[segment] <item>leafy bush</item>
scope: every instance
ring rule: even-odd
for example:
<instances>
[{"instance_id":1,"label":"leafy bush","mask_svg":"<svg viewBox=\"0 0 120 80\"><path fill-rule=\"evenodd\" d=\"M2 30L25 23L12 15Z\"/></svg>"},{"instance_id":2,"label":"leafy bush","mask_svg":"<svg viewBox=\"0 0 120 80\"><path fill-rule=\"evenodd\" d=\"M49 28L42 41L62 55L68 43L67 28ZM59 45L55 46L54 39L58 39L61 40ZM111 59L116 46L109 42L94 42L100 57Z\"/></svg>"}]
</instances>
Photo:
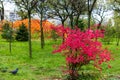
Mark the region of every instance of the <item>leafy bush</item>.
<instances>
[{"instance_id":1,"label":"leafy bush","mask_svg":"<svg viewBox=\"0 0 120 80\"><path fill-rule=\"evenodd\" d=\"M25 25L24 24L20 25L20 26L16 33L16 40L19 41L28 41L28 31Z\"/></svg>"},{"instance_id":2,"label":"leafy bush","mask_svg":"<svg viewBox=\"0 0 120 80\"><path fill-rule=\"evenodd\" d=\"M55 31L59 33L57 34L59 34L63 33L67 35L64 42L60 45L59 46L56 50L53 51L53 53L59 53L57 52L61 53L60 52L65 56L66 62L67 70L66 72L70 75L70 79L68 80L77 80L77 79L79 75L78 71L80 70L83 65L87 65L88 64L92 61L94 66L100 70L102 70L101 65L103 62L107 62L106 63L111 60L111 56L109 51L107 49L103 49L102 47L102 43L98 41L98 38L102 38L104 36L101 32L100 30L94 30L96 31L91 30L87 30L83 32L78 28L73 30L69 28L65 28L61 26L62 27L56 27ZM110 67L109 64L108 67Z\"/></svg>"}]
</instances>

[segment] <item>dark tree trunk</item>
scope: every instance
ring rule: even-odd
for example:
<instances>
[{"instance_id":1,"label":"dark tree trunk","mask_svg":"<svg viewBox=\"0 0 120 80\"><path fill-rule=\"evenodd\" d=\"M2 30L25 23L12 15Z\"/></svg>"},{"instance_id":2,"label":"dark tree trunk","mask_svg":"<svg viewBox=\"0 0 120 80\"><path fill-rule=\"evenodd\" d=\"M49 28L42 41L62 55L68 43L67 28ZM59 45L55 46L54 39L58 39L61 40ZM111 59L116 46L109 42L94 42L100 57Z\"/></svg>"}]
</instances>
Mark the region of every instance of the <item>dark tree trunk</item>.
<instances>
[{"instance_id":1,"label":"dark tree trunk","mask_svg":"<svg viewBox=\"0 0 120 80\"><path fill-rule=\"evenodd\" d=\"M74 29L73 20L73 16L70 16L70 21L71 29Z\"/></svg>"},{"instance_id":2,"label":"dark tree trunk","mask_svg":"<svg viewBox=\"0 0 120 80\"><path fill-rule=\"evenodd\" d=\"M31 37L31 11L28 11L28 21L29 19L28 26L29 26L28 28L28 32L29 36L28 34L29 46L29 57L32 58L32 50Z\"/></svg>"},{"instance_id":3,"label":"dark tree trunk","mask_svg":"<svg viewBox=\"0 0 120 80\"><path fill-rule=\"evenodd\" d=\"M65 34L63 32L63 38L62 42L66 41L65 40ZM65 21L63 19L62 24L64 28L64 23Z\"/></svg>"},{"instance_id":4,"label":"dark tree trunk","mask_svg":"<svg viewBox=\"0 0 120 80\"><path fill-rule=\"evenodd\" d=\"M88 0L88 29L90 29L91 21L90 23L91 19L91 15L94 7L97 0L94 0L92 4L90 4L90 1L92 0ZM91 7L90 8L90 6L91 6Z\"/></svg>"},{"instance_id":5,"label":"dark tree trunk","mask_svg":"<svg viewBox=\"0 0 120 80\"><path fill-rule=\"evenodd\" d=\"M43 49L45 45L44 36L43 28L42 24L43 14L43 9L41 12L41 18L40 23L40 27L41 31L40 29L41 33L41 48Z\"/></svg>"},{"instance_id":6,"label":"dark tree trunk","mask_svg":"<svg viewBox=\"0 0 120 80\"><path fill-rule=\"evenodd\" d=\"M91 19L91 13L89 11L88 16L88 29L90 29L91 21L90 23Z\"/></svg>"},{"instance_id":7,"label":"dark tree trunk","mask_svg":"<svg viewBox=\"0 0 120 80\"><path fill-rule=\"evenodd\" d=\"M79 27L78 26L78 22L79 18L80 15L78 15L76 19L75 26Z\"/></svg>"},{"instance_id":8,"label":"dark tree trunk","mask_svg":"<svg viewBox=\"0 0 120 80\"><path fill-rule=\"evenodd\" d=\"M1 21L4 20L4 8L3 1L1 1L2 8L1 9Z\"/></svg>"},{"instance_id":9,"label":"dark tree trunk","mask_svg":"<svg viewBox=\"0 0 120 80\"><path fill-rule=\"evenodd\" d=\"M120 37L119 33L117 39L117 44L115 45L119 46Z\"/></svg>"}]
</instances>

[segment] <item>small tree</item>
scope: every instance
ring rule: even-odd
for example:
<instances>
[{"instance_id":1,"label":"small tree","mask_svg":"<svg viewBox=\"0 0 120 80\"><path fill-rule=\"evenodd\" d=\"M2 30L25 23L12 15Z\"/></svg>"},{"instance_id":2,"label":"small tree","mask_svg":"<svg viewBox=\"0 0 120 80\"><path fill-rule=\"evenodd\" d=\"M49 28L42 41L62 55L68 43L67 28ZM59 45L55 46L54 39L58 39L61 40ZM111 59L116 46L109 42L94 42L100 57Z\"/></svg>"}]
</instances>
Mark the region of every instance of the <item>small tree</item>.
<instances>
[{"instance_id":1,"label":"small tree","mask_svg":"<svg viewBox=\"0 0 120 80\"><path fill-rule=\"evenodd\" d=\"M10 26L9 23L5 23L2 27L2 35L1 33L2 38L7 39L5 40L10 41L14 39L13 34L13 30Z\"/></svg>"},{"instance_id":2,"label":"small tree","mask_svg":"<svg viewBox=\"0 0 120 80\"><path fill-rule=\"evenodd\" d=\"M19 28L17 32L16 31L17 36L16 34L16 40L19 41L28 41L28 31L25 25L22 23Z\"/></svg>"},{"instance_id":3,"label":"small tree","mask_svg":"<svg viewBox=\"0 0 120 80\"><path fill-rule=\"evenodd\" d=\"M6 39L9 43L9 44L10 54L11 52L11 43L14 39L13 32L14 34L12 27L10 27L9 23L5 23L2 27L2 35L1 33L2 38Z\"/></svg>"}]
</instances>

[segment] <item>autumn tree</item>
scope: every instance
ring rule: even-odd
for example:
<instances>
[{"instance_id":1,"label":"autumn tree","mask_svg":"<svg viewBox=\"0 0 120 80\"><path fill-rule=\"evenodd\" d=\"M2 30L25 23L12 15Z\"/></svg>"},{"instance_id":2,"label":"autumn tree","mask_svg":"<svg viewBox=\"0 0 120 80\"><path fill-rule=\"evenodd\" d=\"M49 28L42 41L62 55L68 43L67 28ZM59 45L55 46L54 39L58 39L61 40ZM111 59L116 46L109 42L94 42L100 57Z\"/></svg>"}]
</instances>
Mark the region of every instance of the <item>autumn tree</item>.
<instances>
[{"instance_id":1,"label":"autumn tree","mask_svg":"<svg viewBox=\"0 0 120 80\"><path fill-rule=\"evenodd\" d=\"M29 47L29 57L32 58L32 50L31 37L31 14L33 10L34 10L36 5L38 1L39 0L14 0L17 6L21 8L27 12L28 18L29 19L28 24L29 28L28 26L28 33L29 35L28 34Z\"/></svg>"}]
</instances>

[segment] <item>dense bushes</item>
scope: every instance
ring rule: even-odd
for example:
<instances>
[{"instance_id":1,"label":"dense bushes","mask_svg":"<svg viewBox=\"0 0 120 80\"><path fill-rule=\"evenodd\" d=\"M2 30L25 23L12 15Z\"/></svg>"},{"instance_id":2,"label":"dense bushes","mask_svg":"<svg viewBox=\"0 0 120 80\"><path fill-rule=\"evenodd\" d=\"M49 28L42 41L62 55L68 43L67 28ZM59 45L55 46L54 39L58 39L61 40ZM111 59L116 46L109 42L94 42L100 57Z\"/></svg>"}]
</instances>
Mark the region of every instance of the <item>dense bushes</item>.
<instances>
[{"instance_id":1,"label":"dense bushes","mask_svg":"<svg viewBox=\"0 0 120 80\"><path fill-rule=\"evenodd\" d=\"M19 41L28 41L28 31L25 25L24 24L20 25L20 26L16 33L16 40Z\"/></svg>"}]
</instances>

